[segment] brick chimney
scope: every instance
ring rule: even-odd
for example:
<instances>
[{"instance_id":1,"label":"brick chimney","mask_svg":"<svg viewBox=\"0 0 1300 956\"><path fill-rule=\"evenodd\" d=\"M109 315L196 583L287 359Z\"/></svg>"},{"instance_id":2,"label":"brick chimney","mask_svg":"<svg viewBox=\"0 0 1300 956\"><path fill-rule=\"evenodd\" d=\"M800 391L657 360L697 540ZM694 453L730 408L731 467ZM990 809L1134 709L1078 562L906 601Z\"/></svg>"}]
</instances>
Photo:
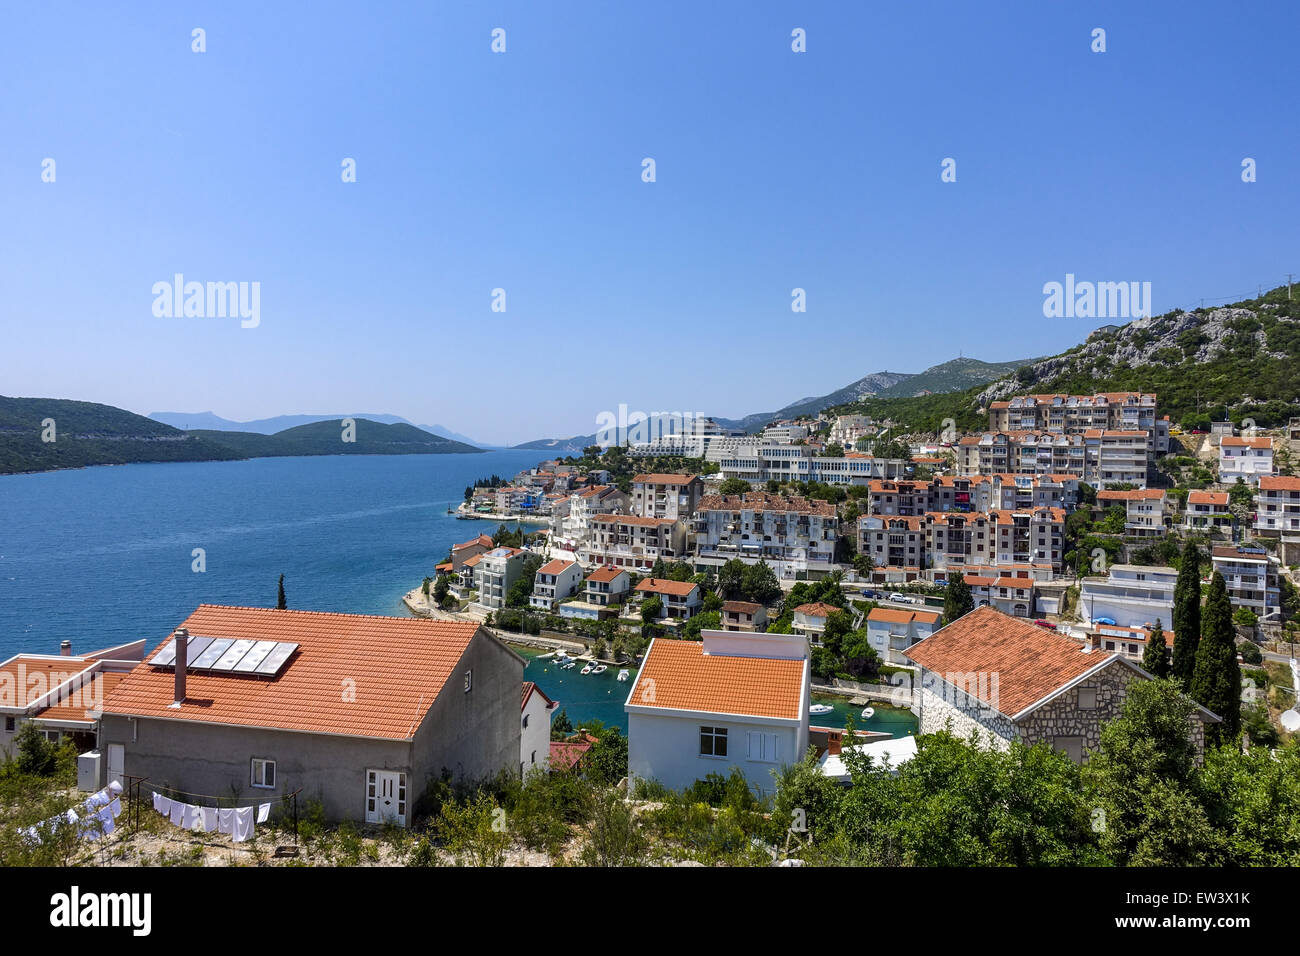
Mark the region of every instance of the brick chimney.
<instances>
[{"instance_id":1,"label":"brick chimney","mask_svg":"<svg viewBox=\"0 0 1300 956\"><path fill-rule=\"evenodd\" d=\"M837 755L841 753L842 749L842 733L837 731L831 731L828 735L828 745L827 752L831 755Z\"/></svg>"},{"instance_id":2,"label":"brick chimney","mask_svg":"<svg viewBox=\"0 0 1300 956\"><path fill-rule=\"evenodd\" d=\"M61 656L68 657L72 656L72 645L70 640L65 640L61 642L60 651Z\"/></svg>"},{"instance_id":3,"label":"brick chimney","mask_svg":"<svg viewBox=\"0 0 1300 956\"><path fill-rule=\"evenodd\" d=\"M178 628L174 633L176 648L174 667L174 703L170 706L179 707L184 702L186 695L186 675L188 664L188 631L184 628Z\"/></svg>"}]
</instances>

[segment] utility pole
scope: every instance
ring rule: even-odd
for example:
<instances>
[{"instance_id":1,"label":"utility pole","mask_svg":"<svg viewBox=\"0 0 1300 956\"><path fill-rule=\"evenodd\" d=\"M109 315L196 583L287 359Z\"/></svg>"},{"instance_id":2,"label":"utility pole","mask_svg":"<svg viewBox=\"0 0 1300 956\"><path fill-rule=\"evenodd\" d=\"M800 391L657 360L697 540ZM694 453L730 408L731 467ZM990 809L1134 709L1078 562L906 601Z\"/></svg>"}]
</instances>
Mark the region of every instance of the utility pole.
<instances>
[{"instance_id":1,"label":"utility pole","mask_svg":"<svg viewBox=\"0 0 1300 956\"><path fill-rule=\"evenodd\" d=\"M1289 273L1287 274L1288 280L1288 300L1291 301L1291 289L1293 274Z\"/></svg>"}]
</instances>

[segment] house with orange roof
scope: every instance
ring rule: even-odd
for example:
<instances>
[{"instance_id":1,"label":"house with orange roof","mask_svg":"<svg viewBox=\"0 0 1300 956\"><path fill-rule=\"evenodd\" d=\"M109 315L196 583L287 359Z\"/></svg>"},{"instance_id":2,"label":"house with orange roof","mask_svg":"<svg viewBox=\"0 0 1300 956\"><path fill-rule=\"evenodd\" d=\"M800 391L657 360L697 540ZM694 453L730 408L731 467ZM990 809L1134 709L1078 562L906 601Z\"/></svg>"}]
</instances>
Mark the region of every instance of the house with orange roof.
<instances>
[{"instance_id":1,"label":"house with orange roof","mask_svg":"<svg viewBox=\"0 0 1300 956\"><path fill-rule=\"evenodd\" d=\"M1271 536L1300 533L1300 476L1260 476L1256 504L1255 530Z\"/></svg>"},{"instance_id":2,"label":"house with orange roof","mask_svg":"<svg viewBox=\"0 0 1300 956\"><path fill-rule=\"evenodd\" d=\"M549 765L551 723L560 705L549 698L533 681L525 681L522 686L520 726L520 770L525 775L534 769L547 769Z\"/></svg>"},{"instance_id":3,"label":"house with orange roof","mask_svg":"<svg viewBox=\"0 0 1300 956\"><path fill-rule=\"evenodd\" d=\"M660 557L669 562L680 560L686 555L687 525L682 519L669 517L644 517L639 515L597 514L590 518L587 538L577 549L578 560L589 566L611 565L641 572L649 571Z\"/></svg>"},{"instance_id":4,"label":"house with orange roof","mask_svg":"<svg viewBox=\"0 0 1300 956\"><path fill-rule=\"evenodd\" d=\"M493 539L489 535L481 534L475 538L456 544L452 545L449 571L455 573L460 572L468 560L493 549L494 545Z\"/></svg>"},{"instance_id":5,"label":"house with orange roof","mask_svg":"<svg viewBox=\"0 0 1300 956\"><path fill-rule=\"evenodd\" d=\"M721 609L722 629L729 631L766 631L768 624L767 610L762 604L737 600L724 601Z\"/></svg>"},{"instance_id":6,"label":"house with orange roof","mask_svg":"<svg viewBox=\"0 0 1300 956\"><path fill-rule=\"evenodd\" d=\"M1117 505L1125 509L1125 534L1131 536L1162 536L1167 532L1169 523L1166 492L1162 489L1148 489L1116 490L1107 489L1096 492L1097 501L1103 508Z\"/></svg>"},{"instance_id":7,"label":"house with orange roof","mask_svg":"<svg viewBox=\"0 0 1300 956\"><path fill-rule=\"evenodd\" d=\"M656 596L663 602L658 619L686 620L698 613L702 606L702 597L700 587L692 582L684 582L648 577L638 582L633 590L644 601Z\"/></svg>"},{"instance_id":8,"label":"house with orange roof","mask_svg":"<svg viewBox=\"0 0 1300 956\"><path fill-rule=\"evenodd\" d=\"M529 553L519 548L502 546L481 554L474 569L474 587L477 592L475 603L481 607L491 610L504 608L510 589L523 573Z\"/></svg>"},{"instance_id":9,"label":"house with orange roof","mask_svg":"<svg viewBox=\"0 0 1300 956\"><path fill-rule=\"evenodd\" d=\"M576 561L556 559L543 564L536 572L534 582L533 591L530 597L530 606L541 610L552 611L561 600L577 594L582 584L582 568Z\"/></svg>"},{"instance_id":10,"label":"house with orange roof","mask_svg":"<svg viewBox=\"0 0 1300 956\"><path fill-rule=\"evenodd\" d=\"M824 602L819 601L796 606L792 618L792 628L794 632L803 636L815 644L819 644L825 629L827 621L830 615L842 609Z\"/></svg>"},{"instance_id":11,"label":"house with orange roof","mask_svg":"<svg viewBox=\"0 0 1300 956\"><path fill-rule=\"evenodd\" d=\"M1138 664L1118 653L1095 652L1076 641L987 607L975 609L907 650L906 656L920 668L913 708L917 715L920 735L947 731L965 739L973 735L979 745L1006 751L1014 740L1031 746L1043 742L1080 763L1099 747L1102 726L1119 715L1133 683L1152 679ZM1189 719L1189 728L1199 754L1203 752L1205 724L1220 722L1221 718L1198 705Z\"/></svg>"},{"instance_id":12,"label":"house with orange roof","mask_svg":"<svg viewBox=\"0 0 1300 956\"><path fill-rule=\"evenodd\" d=\"M799 635L705 630L700 641L653 639L624 705L628 718L628 782L630 790L637 780L654 781L678 791L713 773L727 775L737 767L760 798L771 795L776 787L773 772L801 759L809 746L811 691L810 653L807 640Z\"/></svg>"},{"instance_id":13,"label":"house with orange roof","mask_svg":"<svg viewBox=\"0 0 1300 956\"><path fill-rule=\"evenodd\" d=\"M1218 464L1220 484L1232 485L1239 479L1252 486L1258 486L1261 478L1274 474L1274 442L1272 437L1240 437L1226 436L1220 440Z\"/></svg>"},{"instance_id":14,"label":"house with orange roof","mask_svg":"<svg viewBox=\"0 0 1300 956\"><path fill-rule=\"evenodd\" d=\"M1212 533L1230 533L1235 519L1229 508L1229 496L1227 492L1194 490L1189 492L1182 522L1185 530Z\"/></svg>"},{"instance_id":15,"label":"house with orange roof","mask_svg":"<svg viewBox=\"0 0 1300 956\"><path fill-rule=\"evenodd\" d=\"M71 641L64 640L59 654L19 653L0 663L0 759L16 756L13 741L25 723L33 723L50 742L58 744L65 739L72 739L80 751L89 751L95 747L103 699L143 656L145 642L141 640L80 655L73 655Z\"/></svg>"},{"instance_id":16,"label":"house with orange roof","mask_svg":"<svg viewBox=\"0 0 1300 956\"><path fill-rule=\"evenodd\" d=\"M896 665L906 665L910 664L904 653L907 648L929 636L940 626L942 616L939 612L923 610L899 610L877 606L867 615L866 622L869 643L883 662Z\"/></svg>"},{"instance_id":17,"label":"house with orange roof","mask_svg":"<svg viewBox=\"0 0 1300 956\"><path fill-rule=\"evenodd\" d=\"M609 566L595 568L587 577L582 594L582 600L562 602L557 608L561 617L588 620L594 620L615 615L631 593L631 575L625 569Z\"/></svg>"},{"instance_id":18,"label":"house with orange roof","mask_svg":"<svg viewBox=\"0 0 1300 956\"><path fill-rule=\"evenodd\" d=\"M524 660L475 623L201 604L168 639L109 691L101 707L100 748L120 755L125 774L147 778L151 787L235 800L271 800L296 792L321 801L328 819L409 825L414 804L430 783L447 775L468 784L518 767L520 758L520 697Z\"/></svg>"},{"instance_id":19,"label":"house with orange roof","mask_svg":"<svg viewBox=\"0 0 1300 956\"><path fill-rule=\"evenodd\" d=\"M696 475L682 474L643 473L634 476L632 482L631 504L633 513L644 517L655 518L688 519L693 515L703 493L703 480Z\"/></svg>"}]
</instances>

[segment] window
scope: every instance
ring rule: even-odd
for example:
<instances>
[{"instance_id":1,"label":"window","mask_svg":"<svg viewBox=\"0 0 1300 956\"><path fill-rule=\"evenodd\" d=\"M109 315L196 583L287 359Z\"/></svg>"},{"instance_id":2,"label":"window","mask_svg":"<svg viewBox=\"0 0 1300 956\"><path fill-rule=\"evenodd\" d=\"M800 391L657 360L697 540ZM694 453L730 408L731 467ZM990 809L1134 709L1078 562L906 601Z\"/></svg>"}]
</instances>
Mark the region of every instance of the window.
<instances>
[{"instance_id":1,"label":"window","mask_svg":"<svg viewBox=\"0 0 1300 956\"><path fill-rule=\"evenodd\" d=\"M717 727L701 726L700 731L700 755L705 756L723 757L727 756L727 729L723 727Z\"/></svg>"},{"instance_id":2,"label":"window","mask_svg":"<svg viewBox=\"0 0 1300 956\"><path fill-rule=\"evenodd\" d=\"M524 714L522 721L522 728L527 728L529 721L529 714Z\"/></svg>"},{"instance_id":3,"label":"window","mask_svg":"<svg viewBox=\"0 0 1300 956\"><path fill-rule=\"evenodd\" d=\"M5 719L5 730L10 733L14 732L16 727L16 719L12 716L7 716Z\"/></svg>"},{"instance_id":4,"label":"window","mask_svg":"<svg viewBox=\"0 0 1300 956\"><path fill-rule=\"evenodd\" d=\"M466 693L470 692L472 687L472 669L465 671L464 675L463 688Z\"/></svg>"},{"instance_id":5,"label":"window","mask_svg":"<svg viewBox=\"0 0 1300 956\"><path fill-rule=\"evenodd\" d=\"M535 764L536 762L536 752L534 749L531 753L530 763Z\"/></svg>"},{"instance_id":6,"label":"window","mask_svg":"<svg viewBox=\"0 0 1300 956\"><path fill-rule=\"evenodd\" d=\"M1078 707L1082 710L1087 710L1096 709L1097 705L1097 688L1094 686L1080 686L1078 690Z\"/></svg>"},{"instance_id":7,"label":"window","mask_svg":"<svg viewBox=\"0 0 1300 956\"><path fill-rule=\"evenodd\" d=\"M256 788L271 789L275 787L275 777L276 765L274 760L263 758L252 758L251 765L251 786Z\"/></svg>"},{"instance_id":8,"label":"window","mask_svg":"<svg viewBox=\"0 0 1300 956\"><path fill-rule=\"evenodd\" d=\"M1054 748L1065 753L1067 757L1076 763L1082 763L1083 751L1083 738L1078 736L1071 737L1056 737L1053 741Z\"/></svg>"},{"instance_id":9,"label":"window","mask_svg":"<svg viewBox=\"0 0 1300 956\"><path fill-rule=\"evenodd\" d=\"M776 762L778 758L778 735L774 733L755 732L747 732L748 754L748 759L752 761L767 762Z\"/></svg>"},{"instance_id":10,"label":"window","mask_svg":"<svg viewBox=\"0 0 1300 956\"><path fill-rule=\"evenodd\" d=\"M49 742L56 745L60 742L61 736L61 732L57 730L42 730L41 732L44 738Z\"/></svg>"}]
</instances>

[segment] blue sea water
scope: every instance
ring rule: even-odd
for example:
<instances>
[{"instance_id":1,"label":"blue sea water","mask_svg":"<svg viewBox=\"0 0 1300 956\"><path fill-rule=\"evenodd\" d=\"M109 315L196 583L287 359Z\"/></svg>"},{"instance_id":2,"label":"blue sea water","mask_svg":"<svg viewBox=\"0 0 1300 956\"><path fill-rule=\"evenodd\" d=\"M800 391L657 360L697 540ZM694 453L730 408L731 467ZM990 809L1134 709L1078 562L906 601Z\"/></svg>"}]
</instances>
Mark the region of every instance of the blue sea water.
<instances>
[{"instance_id":1,"label":"blue sea water","mask_svg":"<svg viewBox=\"0 0 1300 956\"><path fill-rule=\"evenodd\" d=\"M57 653L61 640L72 640L74 651L87 651L144 638L152 648L202 602L275 607L279 574L283 573L290 608L403 616L402 594L421 583L452 544L497 527L487 522L457 520L445 512L477 477L508 476L537 463L545 454L535 451L493 451L482 454L273 458L246 461L126 465L0 477L0 660L18 651ZM202 548L207 570L195 573L193 551Z\"/></svg>"}]
</instances>

